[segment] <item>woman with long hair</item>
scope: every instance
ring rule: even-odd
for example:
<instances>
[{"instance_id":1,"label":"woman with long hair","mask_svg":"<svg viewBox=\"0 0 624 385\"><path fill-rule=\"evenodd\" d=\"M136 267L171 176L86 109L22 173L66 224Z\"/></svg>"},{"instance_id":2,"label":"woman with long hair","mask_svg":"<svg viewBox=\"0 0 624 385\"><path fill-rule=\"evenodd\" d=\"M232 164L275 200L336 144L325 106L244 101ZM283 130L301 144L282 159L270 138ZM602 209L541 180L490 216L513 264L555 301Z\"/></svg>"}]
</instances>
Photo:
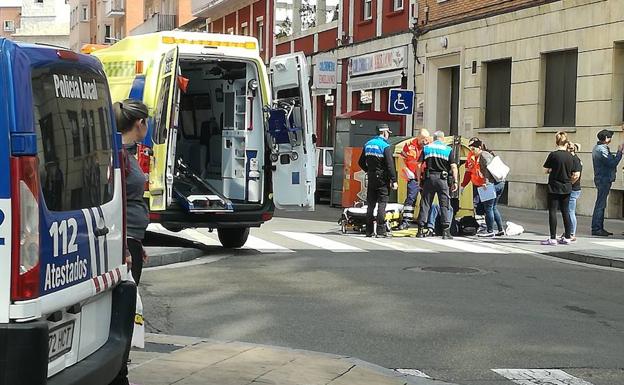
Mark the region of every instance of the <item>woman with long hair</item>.
<instances>
[{"instance_id":1,"label":"woman with long hair","mask_svg":"<svg viewBox=\"0 0 624 385\"><path fill-rule=\"evenodd\" d=\"M555 136L556 150L551 152L548 156L543 166L546 172L549 176L548 183L548 199L547 204L549 212L549 222L550 238L541 242L544 245L570 244L572 242L571 235L572 228L571 224L569 207L570 203L570 196L572 189L573 178L578 178L581 172L575 168L575 164L573 156L567 150L568 142L567 133L559 131ZM564 225L564 236L557 240L557 220L556 213L558 208L561 212Z\"/></svg>"},{"instance_id":2,"label":"woman with long hair","mask_svg":"<svg viewBox=\"0 0 624 385\"><path fill-rule=\"evenodd\" d=\"M580 143L568 143L567 149L572 155L574 159L574 164L575 168L578 172L578 179L573 174L572 179L572 190L570 195L569 208L571 224L571 241L574 242L576 241L576 232L577 226L576 209L577 201L581 194L581 182L580 182L583 165L577 153L582 149Z\"/></svg>"}]
</instances>

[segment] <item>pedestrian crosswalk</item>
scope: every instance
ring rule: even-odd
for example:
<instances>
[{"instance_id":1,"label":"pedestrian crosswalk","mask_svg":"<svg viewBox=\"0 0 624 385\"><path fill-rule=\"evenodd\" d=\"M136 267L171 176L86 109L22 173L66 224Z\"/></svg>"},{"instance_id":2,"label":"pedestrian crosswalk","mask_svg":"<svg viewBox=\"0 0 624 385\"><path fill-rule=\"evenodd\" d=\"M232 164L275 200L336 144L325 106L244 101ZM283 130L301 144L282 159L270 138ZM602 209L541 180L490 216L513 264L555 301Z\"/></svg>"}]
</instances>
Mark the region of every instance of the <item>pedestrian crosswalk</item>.
<instances>
[{"instance_id":1,"label":"pedestrian crosswalk","mask_svg":"<svg viewBox=\"0 0 624 385\"><path fill-rule=\"evenodd\" d=\"M560 369L491 369L491 371L513 383L521 385L593 385L592 383L572 375ZM397 372L409 376L425 378L435 378L435 376L431 376L421 370L415 369L393 369ZM493 382L496 380L488 378L488 382Z\"/></svg>"},{"instance_id":2,"label":"pedestrian crosswalk","mask_svg":"<svg viewBox=\"0 0 624 385\"><path fill-rule=\"evenodd\" d=\"M291 253L305 250L320 251L335 253L363 253L384 251L406 253L455 253L486 254L511 254L516 252L513 248L499 246L495 244L472 239L459 237L452 240L443 240L439 238L384 238L367 238L360 234L352 234L344 235L337 232L310 232L283 230L268 231L263 229L253 229L243 249L254 250L261 253ZM204 229L187 229L175 235L210 246L216 246L220 245L217 234L209 232ZM150 230L160 232L163 230L152 226Z\"/></svg>"}]
</instances>

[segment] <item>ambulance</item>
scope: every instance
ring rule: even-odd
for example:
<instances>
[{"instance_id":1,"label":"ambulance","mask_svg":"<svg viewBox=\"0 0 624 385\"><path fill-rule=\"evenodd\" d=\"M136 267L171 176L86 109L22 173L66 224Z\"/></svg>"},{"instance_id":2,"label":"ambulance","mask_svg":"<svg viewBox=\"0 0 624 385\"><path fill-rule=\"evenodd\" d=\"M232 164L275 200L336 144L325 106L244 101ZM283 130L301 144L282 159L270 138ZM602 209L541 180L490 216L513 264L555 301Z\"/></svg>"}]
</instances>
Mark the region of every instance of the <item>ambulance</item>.
<instances>
[{"instance_id":1,"label":"ambulance","mask_svg":"<svg viewBox=\"0 0 624 385\"><path fill-rule=\"evenodd\" d=\"M260 55L257 40L253 37L174 31L127 37L107 49L95 50L92 54L100 59L107 74L114 102L130 98L141 100L149 107L148 134L138 156L149 180L146 190L152 220L175 232L187 227L217 229L221 244L226 247L242 247L246 241L251 227L255 227L272 218L274 207L287 210L314 210L316 163L307 63L303 53L274 57L267 69Z\"/></svg>"},{"instance_id":2,"label":"ambulance","mask_svg":"<svg viewBox=\"0 0 624 385\"><path fill-rule=\"evenodd\" d=\"M15 43L0 37L0 377L0 385L54 385L83 384L102 385L110 383L127 357L135 310L136 286L127 280L127 266L123 264L125 236L124 187L120 154L121 137L116 134L107 82L102 66L95 58L52 47Z\"/></svg>"}]
</instances>

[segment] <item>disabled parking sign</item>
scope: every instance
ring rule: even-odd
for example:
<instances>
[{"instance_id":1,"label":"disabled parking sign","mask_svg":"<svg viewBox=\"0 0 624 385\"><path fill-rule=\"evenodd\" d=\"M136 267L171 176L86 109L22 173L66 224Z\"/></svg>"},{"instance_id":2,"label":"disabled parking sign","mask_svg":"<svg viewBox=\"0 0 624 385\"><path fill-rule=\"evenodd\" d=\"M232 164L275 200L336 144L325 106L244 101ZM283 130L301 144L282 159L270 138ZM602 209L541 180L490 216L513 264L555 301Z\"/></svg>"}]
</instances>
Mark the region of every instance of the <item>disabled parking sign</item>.
<instances>
[{"instance_id":1,"label":"disabled parking sign","mask_svg":"<svg viewBox=\"0 0 624 385\"><path fill-rule=\"evenodd\" d=\"M409 90L401 89L391 89L389 96L389 105L388 110L389 114L396 115L413 115L413 108L414 92Z\"/></svg>"}]
</instances>

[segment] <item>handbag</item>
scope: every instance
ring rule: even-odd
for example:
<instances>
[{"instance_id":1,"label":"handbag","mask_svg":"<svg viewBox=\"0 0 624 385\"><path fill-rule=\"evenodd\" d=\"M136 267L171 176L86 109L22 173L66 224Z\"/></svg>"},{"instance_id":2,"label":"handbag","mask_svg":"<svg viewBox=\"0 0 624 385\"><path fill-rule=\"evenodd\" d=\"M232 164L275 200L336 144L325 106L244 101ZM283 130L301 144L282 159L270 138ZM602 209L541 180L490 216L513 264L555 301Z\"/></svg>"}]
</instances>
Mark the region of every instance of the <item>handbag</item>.
<instances>
[{"instance_id":1,"label":"handbag","mask_svg":"<svg viewBox=\"0 0 624 385\"><path fill-rule=\"evenodd\" d=\"M495 156L492 160L487 166L487 168L490 173L494 178L496 182L500 182L505 180L509 173L510 169L502 160L499 156Z\"/></svg>"}]
</instances>

